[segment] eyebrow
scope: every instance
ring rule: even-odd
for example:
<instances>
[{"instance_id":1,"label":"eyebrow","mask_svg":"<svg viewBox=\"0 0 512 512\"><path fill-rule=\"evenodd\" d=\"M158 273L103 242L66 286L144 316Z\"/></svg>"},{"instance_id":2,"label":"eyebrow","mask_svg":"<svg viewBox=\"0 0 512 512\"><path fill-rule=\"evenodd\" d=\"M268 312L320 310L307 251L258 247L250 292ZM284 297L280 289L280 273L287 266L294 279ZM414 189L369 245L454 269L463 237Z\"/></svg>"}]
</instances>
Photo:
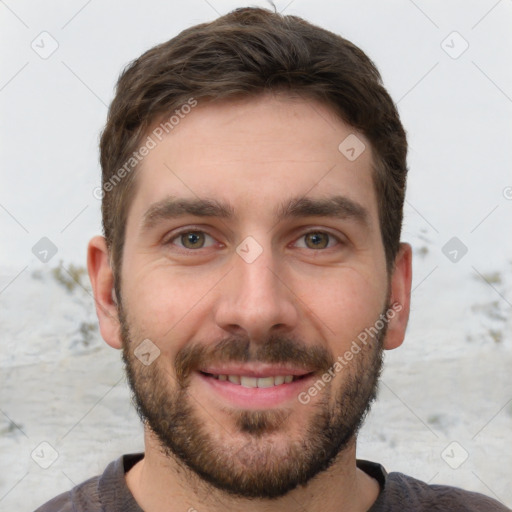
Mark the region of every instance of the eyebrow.
<instances>
[{"instance_id":1,"label":"eyebrow","mask_svg":"<svg viewBox=\"0 0 512 512\"><path fill-rule=\"evenodd\" d=\"M275 211L276 223L291 218L300 218L313 216L318 217L327 217L345 220L353 220L368 227L370 217L367 209L360 204L345 196L337 195L325 198L316 198L298 197L290 199L280 205ZM169 196L150 206L143 216L141 226L143 231L149 231L162 221L178 218L188 215L200 217L214 217L227 220L235 219L235 211L230 204L215 199L205 198L178 198Z\"/></svg>"}]
</instances>

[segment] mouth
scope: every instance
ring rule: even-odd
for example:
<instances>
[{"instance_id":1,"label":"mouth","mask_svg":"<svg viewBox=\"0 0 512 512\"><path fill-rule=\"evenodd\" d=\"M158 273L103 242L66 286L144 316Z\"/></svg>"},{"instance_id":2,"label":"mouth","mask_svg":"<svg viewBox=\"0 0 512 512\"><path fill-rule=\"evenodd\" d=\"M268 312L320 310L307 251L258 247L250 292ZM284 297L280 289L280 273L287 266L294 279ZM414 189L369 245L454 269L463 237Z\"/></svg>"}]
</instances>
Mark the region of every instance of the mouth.
<instances>
[{"instance_id":1,"label":"mouth","mask_svg":"<svg viewBox=\"0 0 512 512\"><path fill-rule=\"evenodd\" d=\"M285 375L267 376L261 377L245 375L229 374L215 374L204 372L200 372L204 375L221 381L228 381L233 384L242 386L248 388L268 388L290 383L304 378L310 374L298 375L293 375L289 374Z\"/></svg>"},{"instance_id":2,"label":"mouth","mask_svg":"<svg viewBox=\"0 0 512 512\"><path fill-rule=\"evenodd\" d=\"M286 368L262 368L235 367L231 368L210 368L194 372L203 388L204 396L209 396L216 402L220 401L223 405L227 404L233 407L245 409L253 409L270 408L287 404L296 401L300 392L311 386L316 372Z\"/></svg>"}]
</instances>

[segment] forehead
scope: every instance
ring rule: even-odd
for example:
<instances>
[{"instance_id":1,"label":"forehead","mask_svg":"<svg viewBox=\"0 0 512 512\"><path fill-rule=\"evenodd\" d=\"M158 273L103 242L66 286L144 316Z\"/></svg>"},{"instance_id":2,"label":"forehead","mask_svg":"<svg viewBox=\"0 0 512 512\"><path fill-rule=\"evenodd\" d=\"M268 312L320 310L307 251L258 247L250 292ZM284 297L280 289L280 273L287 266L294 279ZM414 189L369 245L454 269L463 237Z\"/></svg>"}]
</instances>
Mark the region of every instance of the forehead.
<instances>
[{"instance_id":1,"label":"forehead","mask_svg":"<svg viewBox=\"0 0 512 512\"><path fill-rule=\"evenodd\" d=\"M156 123L147 134L156 143L139 165L136 177L136 191L129 211L128 223L141 222L149 208L169 196L189 198L215 198L232 206L237 218L258 214L259 221L276 214L285 198L343 196L364 207L372 218L377 219L376 200L372 177L373 160L370 145L364 136L345 123L328 107L317 101L282 94L274 95L267 94L251 99L198 104L186 114L173 118L172 129L167 133Z\"/></svg>"}]
</instances>

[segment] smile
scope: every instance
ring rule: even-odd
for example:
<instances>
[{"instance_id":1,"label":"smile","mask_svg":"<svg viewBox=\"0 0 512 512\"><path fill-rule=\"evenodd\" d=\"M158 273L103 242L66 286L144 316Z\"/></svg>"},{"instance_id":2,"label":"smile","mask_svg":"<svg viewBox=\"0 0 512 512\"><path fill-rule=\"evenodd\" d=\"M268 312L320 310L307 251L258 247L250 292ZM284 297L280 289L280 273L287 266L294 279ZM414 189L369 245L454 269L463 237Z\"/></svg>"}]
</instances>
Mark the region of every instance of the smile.
<instances>
[{"instance_id":1,"label":"smile","mask_svg":"<svg viewBox=\"0 0 512 512\"><path fill-rule=\"evenodd\" d=\"M215 402L219 401L232 407L244 409L256 409L276 407L296 402L298 394L306 389L315 377L315 373L286 368L260 369L239 368L222 368L197 371L195 375L199 377L196 382L201 386L203 396L211 397Z\"/></svg>"},{"instance_id":2,"label":"smile","mask_svg":"<svg viewBox=\"0 0 512 512\"><path fill-rule=\"evenodd\" d=\"M206 375L221 381L228 381L234 384L249 388L267 388L290 383L295 380L298 380L304 377L304 375L284 375L260 377L241 375L211 374L203 372Z\"/></svg>"}]
</instances>

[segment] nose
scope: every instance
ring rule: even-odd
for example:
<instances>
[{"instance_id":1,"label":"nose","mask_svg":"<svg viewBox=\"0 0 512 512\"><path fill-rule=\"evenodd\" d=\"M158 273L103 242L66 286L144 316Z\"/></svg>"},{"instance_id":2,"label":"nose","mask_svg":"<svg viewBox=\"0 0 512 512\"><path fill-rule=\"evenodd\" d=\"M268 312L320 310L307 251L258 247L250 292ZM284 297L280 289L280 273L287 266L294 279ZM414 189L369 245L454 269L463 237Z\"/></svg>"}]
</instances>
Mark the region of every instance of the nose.
<instances>
[{"instance_id":1,"label":"nose","mask_svg":"<svg viewBox=\"0 0 512 512\"><path fill-rule=\"evenodd\" d=\"M276 261L270 248L265 248L255 261L249 262L236 253L233 256L233 268L224 279L216 297L215 320L218 326L231 334L248 336L253 343L263 343L266 338L277 331L282 332L290 332L296 327L299 317L297 307L299 298L294 294L292 284Z\"/></svg>"}]
</instances>

